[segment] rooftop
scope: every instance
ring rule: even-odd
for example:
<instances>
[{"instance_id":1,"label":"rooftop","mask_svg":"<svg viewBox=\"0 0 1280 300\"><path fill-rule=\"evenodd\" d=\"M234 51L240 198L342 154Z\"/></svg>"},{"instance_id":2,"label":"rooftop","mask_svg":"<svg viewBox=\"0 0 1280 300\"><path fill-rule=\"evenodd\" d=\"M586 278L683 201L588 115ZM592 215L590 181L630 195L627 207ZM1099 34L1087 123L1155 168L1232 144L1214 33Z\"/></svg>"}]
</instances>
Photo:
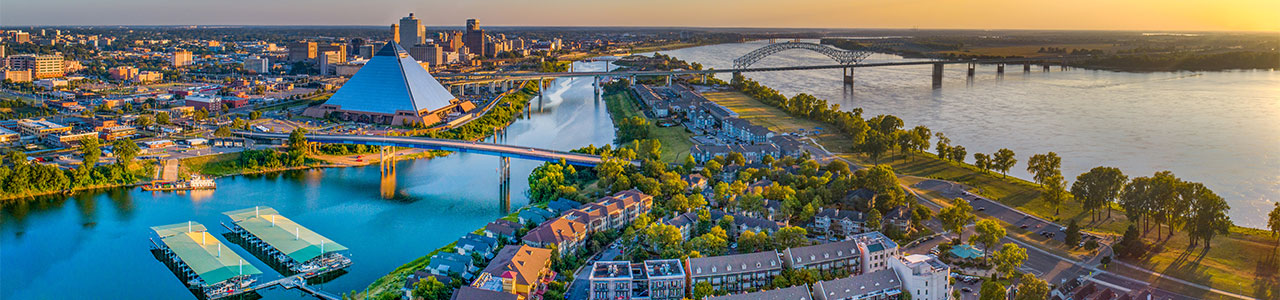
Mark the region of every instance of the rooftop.
<instances>
[{"instance_id":1,"label":"rooftop","mask_svg":"<svg viewBox=\"0 0 1280 300\"><path fill-rule=\"evenodd\" d=\"M811 264L815 262L823 262L858 257L858 251L857 242L850 240L841 241L809 246L794 248L790 248L785 250L793 264Z\"/></svg>"},{"instance_id":2,"label":"rooftop","mask_svg":"<svg viewBox=\"0 0 1280 300\"><path fill-rule=\"evenodd\" d=\"M377 51L372 58L324 104L340 106L341 110L389 114L394 114L399 111L419 112L424 111L434 111L449 106L456 98L408 54L406 50L396 43L388 43Z\"/></svg>"},{"instance_id":3,"label":"rooftop","mask_svg":"<svg viewBox=\"0 0 1280 300\"><path fill-rule=\"evenodd\" d=\"M710 297L706 298L708 300L807 300L812 299L807 285L801 284L793 287L763 291L749 293Z\"/></svg>"},{"instance_id":4,"label":"rooftop","mask_svg":"<svg viewBox=\"0 0 1280 300\"><path fill-rule=\"evenodd\" d=\"M643 263L646 273L650 277L656 277L677 276L683 278L684 274L684 269L679 259L668 259L666 260L648 260Z\"/></svg>"},{"instance_id":5,"label":"rooftop","mask_svg":"<svg viewBox=\"0 0 1280 300\"><path fill-rule=\"evenodd\" d=\"M160 237L160 241L171 250L207 284L217 283L241 275L256 275L262 273L259 269L248 263L233 251L224 246L219 240L208 233L202 224L193 222L151 227L154 232Z\"/></svg>"},{"instance_id":6,"label":"rooftop","mask_svg":"<svg viewBox=\"0 0 1280 300\"><path fill-rule=\"evenodd\" d=\"M264 206L256 206L252 208L223 212L235 223L279 251L284 253L297 262L306 262L325 253L347 250L348 248L310 230L279 214L274 209Z\"/></svg>"},{"instance_id":7,"label":"rooftop","mask_svg":"<svg viewBox=\"0 0 1280 300\"><path fill-rule=\"evenodd\" d=\"M781 269L781 263L776 251L771 251L721 256L695 258L690 258L687 260L689 265L689 270L692 276L708 276L772 270L776 270Z\"/></svg>"},{"instance_id":8,"label":"rooftop","mask_svg":"<svg viewBox=\"0 0 1280 300\"><path fill-rule=\"evenodd\" d=\"M826 281L821 281L814 284L814 293L819 293L824 295L826 299L840 299L859 298L864 296L885 294L886 295L895 295L901 293L902 283L897 273L891 268L882 270L844 278Z\"/></svg>"},{"instance_id":9,"label":"rooftop","mask_svg":"<svg viewBox=\"0 0 1280 300\"><path fill-rule=\"evenodd\" d=\"M627 261L598 261L593 264L590 276L591 279L604 279L627 278L631 278L631 264Z\"/></svg>"}]
</instances>

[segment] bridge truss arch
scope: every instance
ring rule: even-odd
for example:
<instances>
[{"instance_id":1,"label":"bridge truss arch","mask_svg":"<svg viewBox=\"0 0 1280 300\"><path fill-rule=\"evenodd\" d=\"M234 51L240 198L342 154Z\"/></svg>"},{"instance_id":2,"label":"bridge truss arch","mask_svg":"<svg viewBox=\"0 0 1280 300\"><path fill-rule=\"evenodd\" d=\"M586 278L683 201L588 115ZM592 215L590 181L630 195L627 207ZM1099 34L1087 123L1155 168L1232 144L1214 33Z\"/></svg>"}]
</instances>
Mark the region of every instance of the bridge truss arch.
<instances>
[{"instance_id":1,"label":"bridge truss arch","mask_svg":"<svg viewBox=\"0 0 1280 300\"><path fill-rule=\"evenodd\" d=\"M759 61L769 56L786 50L799 49L808 50L820 53L829 57L842 65L852 65L861 61L873 53L870 51L853 51L840 49L825 45L805 42L783 42L768 45L752 51L734 60L734 68L739 69L746 68Z\"/></svg>"}]
</instances>

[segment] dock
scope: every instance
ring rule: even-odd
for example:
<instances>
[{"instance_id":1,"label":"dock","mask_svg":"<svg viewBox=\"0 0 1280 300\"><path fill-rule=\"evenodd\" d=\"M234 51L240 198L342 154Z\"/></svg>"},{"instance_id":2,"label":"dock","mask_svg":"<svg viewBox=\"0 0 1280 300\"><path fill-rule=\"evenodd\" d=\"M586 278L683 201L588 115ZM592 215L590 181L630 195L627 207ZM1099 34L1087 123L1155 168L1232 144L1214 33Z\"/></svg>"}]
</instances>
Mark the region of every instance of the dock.
<instances>
[{"instance_id":1,"label":"dock","mask_svg":"<svg viewBox=\"0 0 1280 300\"><path fill-rule=\"evenodd\" d=\"M254 290L250 286L262 272L229 249L220 241L208 233L205 226L196 222L189 222L151 227L156 236L152 240L153 252L191 291L204 299L218 299L237 295ZM161 242L156 242L157 237Z\"/></svg>"},{"instance_id":2,"label":"dock","mask_svg":"<svg viewBox=\"0 0 1280 300\"><path fill-rule=\"evenodd\" d=\"M223 212L233 221L229 224L222 224L234 235L243 241L244 246L252 253L264 261L288 271L286 275L301 274L308 278L349 267L352 261L343 254L348 248L312 231L281 215L271 207L257 206L252 208Z\"/></svg>"}]
</instances>

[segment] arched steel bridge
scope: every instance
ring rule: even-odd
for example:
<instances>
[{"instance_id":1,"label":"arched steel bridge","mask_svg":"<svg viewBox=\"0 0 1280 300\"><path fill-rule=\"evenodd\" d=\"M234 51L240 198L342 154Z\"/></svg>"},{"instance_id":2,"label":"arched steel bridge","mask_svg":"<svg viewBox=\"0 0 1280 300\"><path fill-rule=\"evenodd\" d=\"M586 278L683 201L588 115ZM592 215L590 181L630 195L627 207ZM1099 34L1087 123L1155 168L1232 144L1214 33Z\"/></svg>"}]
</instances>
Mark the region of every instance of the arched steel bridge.
<instances>
[{"instance_id":1,"label":"arched steel bridge","mask_svg":"<svg viewBox=\"0 0 1280 300\"><path fill-rule=\"evenodd\" d=\"M857 50L853 51L840 49L826 45L804 42L784 42L780 43L773 43L750 52L734 60L734 69L744 69L764 58L777 53L788 50L797 49L809 50L820 53L829 57L837 62L841 65L852 65L859 62L873 53L871 51Z\"/></svg>"},{"instance_id":2,"label":"arched steel bridge","mask_svg":"<svg viewBox=\"0 0 1280 300\"><path fill-rule=\"evenodd\" d=\"M601 156L563 151L491 143L420 137L381 136L359 135L328 135L306 134L308 142L323 143L356 144L375 146L389 146L471 153L549 162L558 162L562 160L571 165L589 167L593 167L603 162ZM236 131L235 135L248 138L278 140L288 139L289 134ZM634 160L632 164L639 165Z\"/></svg>"}]
</instances>

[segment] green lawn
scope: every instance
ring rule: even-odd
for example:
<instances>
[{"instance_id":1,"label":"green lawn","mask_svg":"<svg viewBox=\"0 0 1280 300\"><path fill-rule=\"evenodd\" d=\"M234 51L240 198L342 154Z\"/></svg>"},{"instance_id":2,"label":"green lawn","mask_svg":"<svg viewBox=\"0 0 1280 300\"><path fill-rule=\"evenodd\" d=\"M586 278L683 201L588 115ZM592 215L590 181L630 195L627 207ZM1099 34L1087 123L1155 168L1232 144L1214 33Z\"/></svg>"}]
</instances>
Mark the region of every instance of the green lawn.
<instances>
[{"instance_id":1,"label":"green lawn","mask_svg":"<svg viewBox=\"0 0 1280 300\"><path fill-rule=\"evenodd\" d=\"M809 131L819 128L826 128L830 127L818 122L793 117L778 108L770 106L739 92L710 92L702 94L707 98L738 113L741 118L779 133L788 132L794 132L802 129ZM849 152L853 147L852 141L837 131L823 130L823 133L815 137L818 143L831 152Z\"/></svg>"},{"instance_id":2,"label":"green lawn","mask_svg":"<svg viewBox=\"0 0 1280 300\"><path fill-rule=\"evenodd\" d=\"M654 125L651 121L650 130L651 138L659 140L662 146L661 160L670 163L680 163L682 158L687 155L693 143L690 138L694 135L682 126L661 127ZM643 115L637 102L632 98L628 92L617 92L604 95L603 99L608 107L612 119L616 120Z\"/></svg>"},{"instance_id":3,"label":"green lawn","mask_svg":"<svg viewBox=\"0 0 1280 300\"><path fill-rule=\"evenodd\" d=\"M243 171L236 163L240 156L239 152L233 153L226 153L214 155L194 157L181 160L181 166L185 174L196 173L215 177L229 175L238 174Z\"/></svg>"}]
</instances>

